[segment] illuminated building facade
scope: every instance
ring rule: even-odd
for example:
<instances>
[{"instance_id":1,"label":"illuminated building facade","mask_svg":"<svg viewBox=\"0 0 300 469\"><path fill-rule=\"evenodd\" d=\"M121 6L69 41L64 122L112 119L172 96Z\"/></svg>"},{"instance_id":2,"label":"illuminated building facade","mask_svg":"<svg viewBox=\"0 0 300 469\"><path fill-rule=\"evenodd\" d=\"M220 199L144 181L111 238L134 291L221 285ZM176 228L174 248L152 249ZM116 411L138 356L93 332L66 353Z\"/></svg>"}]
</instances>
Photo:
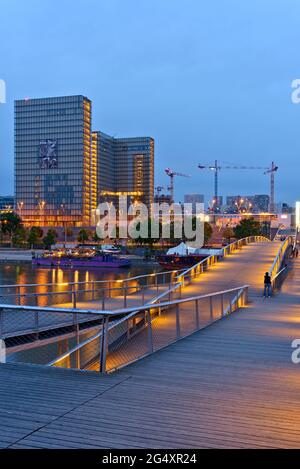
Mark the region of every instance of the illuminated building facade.
<instances>
[{"instance_id":1,"label":"illuminated building facade","mask_svg":"<svg viewBox=\"0 0 300 469\"><path fill-rule=\"evenodd\" d=\"M118 195L127 196L128 203L132 203L136 201L143 202L149 209L154 199L154 142L153 138L147 137L125 138L117 138L111 137L101 132L94 132L93 135L97 135L97 155L98 153L97 166L98 198L100 202L111 202L118 208Z\"/></svg>"},{"instance_id":2,"label":"illuminated building facade","mask_svg":"<svg viewBox=\"0 0 300 469\"><path fill-rule=\"evenodd\" d=\"M268 209L270 201L270 196L263 194L254 195L242 196L238 195L234 196L227 196L226 201L227 208L229 213L234 213L239 211L242 209L246 211L250 211L254 213L260 213L264 212L264 213L268 212Z\"/></svg>"},{"instance_id":3,"label":"illuminated building facade","mask_svg":"<svg viewBox=\"0 0 300 469\"><path fill-rule=\"evenodd\" d=\"M19 100L15 102L15 208L27 226L92 226L94 219L94 212L100 202L107 201L114 203L118 208L118 195L125 195L129 203L139 200L149 206L153 202L154 190L154 140L148 137L128 138L115 138L100 132L91 132L91 101L83 96L73 96Z\"/></svg>"},{"instance_id":4,"label":"illuminated building facade","mask_svg":"<svg viewBox=\"0 0 300 469\"><path fill-rule=\"evenodd\" d=\"M91 143L91 101L83 96L69 96L63 97L17 100L15 105L15 206L26 225L57 226L65 224L72 226L86 226L90 224L91 218L91 211L96 208L97 203L96 154Z\"/></svg>"}]
</instances>

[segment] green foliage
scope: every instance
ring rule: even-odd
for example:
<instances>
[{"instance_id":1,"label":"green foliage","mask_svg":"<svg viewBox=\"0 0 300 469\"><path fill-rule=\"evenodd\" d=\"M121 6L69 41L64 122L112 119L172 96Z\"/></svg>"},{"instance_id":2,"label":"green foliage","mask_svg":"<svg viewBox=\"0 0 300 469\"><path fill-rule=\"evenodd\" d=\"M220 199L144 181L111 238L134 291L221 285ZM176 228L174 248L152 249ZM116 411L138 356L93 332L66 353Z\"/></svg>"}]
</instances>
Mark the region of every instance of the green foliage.
<instances>
[{"instance_id":1,"label":"green foliage","mask_svg":"<svg viewBox=\"0 0 300 469\"><path fill-rule=\"evenodd\" d=\"M235 235L234 230L230 227L226 227L223 231L222 236L223 234L223 238L225 238L230 244L230 240L235 237Z\"/></svg>"},{"instance_id":2,"label":"green foliage","mask_svg":"<svg viewBox=\"0 0 300 469\"><path fill-rule=\"evenodd\" d=\"M12 238L12 244L17 247L23 247L27 240L27 233L26 229L22 226L21 226L13 233Z\"/></svg>"},{"instance_id":3,"label":"green foliage","mask_svg":"<svg viewBox=\"0 0 300 469\"><path fill-rule=\"evenodd\" d=\"M28 242L31 247L32 247L40 242L41 242L43 235L43 231L40 227L34 226L32 227L31 228L29 232L28 238Z\"/></svg>"},{"instance_id":4,"label":"green foliage","mask_svg":"<svg viewBox=\"0 0 300 469\"><path fill-rule=\"evenodd\" d=\"M207 244L208 242L211 238L213 231L213 229L209 222L204 222L204 244Z\"/></svg>"},{"instance_id":5,"label":"green foliage","mask_svg":"<svg viewBox=\"0 0 300 469\"><path fill-rule=\"evenodd\" d=\"M79 241L77 242L84 243L89 240L89 234L87 230L83 229L81 229L78 234L77 240Z\"/></svg>"},{"instance_id":6,"label":"green foliage","mask_svg":"<svg viewBox=\"0 0 300 469\"><path fill-rule=\"evenodd\" d=\"M100 241L100 239L97 234L97 232L95 232L92 236L93 241L98 242Z\"/></svg>"},{"instance_id":7,"label":"green foliage","mask_svg":"<svg viewBox=\"0 0 300 469\"><path fill-rule=\"evenodd\" d=\"M152 223L154 223L153 219L152 218L148 218L147 220L140 222L141 221L136 222L135 227L136 231L141 233L141 234L145 233L146 237L139 235L134 241L140 244L148 245L150 246L159 241L161 232L161 226L162 225L158 224L158 236L156 237L152 237L151 235L151 231ZM154 230L154 224L152 229Z\"/></svg>"},{"instance_id":8,"label":"green foliage","mask_svg":"<svg viewBox=\"0 0 300 469\"><path fill-rule=\"evenodd\" d=\"M261 226L259 222L255 221L254 217L250 218L242 219L240 223L234 228L234 232L235 236L237 239L241 239L250 236L256 236L261 234Z\"/></svg>"},{"instance_id":9,"label":"green foliage","mask_svg":"<svg viewBox=\"0 0 300 469\"><path fill-rule=\"evenodd\" d=\"M58 236L56 231L53 229L49 229L46 235L43 239L43 241L45 248L50 249L53 244L55 244L57 237Z\"/></svg>"},{"instance_id":10,"label":"green foliage","mask_svg":"<svg viewBox=\"0 0 300 469\"><path fill-rule=\"evenodd\" d=\"M18 229L22 226L22 221L18 214L14 212L4 212L0 214L1 231L4 235L8 235L11 241L14 233L16 233Z\"/></svg>"}]
</instances>

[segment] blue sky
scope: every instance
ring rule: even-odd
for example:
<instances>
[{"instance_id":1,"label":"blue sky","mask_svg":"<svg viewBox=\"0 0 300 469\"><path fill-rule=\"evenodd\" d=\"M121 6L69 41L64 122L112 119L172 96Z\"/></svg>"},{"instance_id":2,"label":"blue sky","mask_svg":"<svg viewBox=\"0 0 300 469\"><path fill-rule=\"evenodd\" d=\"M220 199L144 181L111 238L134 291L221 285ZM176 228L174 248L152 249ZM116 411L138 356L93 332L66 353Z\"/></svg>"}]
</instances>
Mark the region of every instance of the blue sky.
<instances>
[{"instance_id":1,"label":"blue sky","mask_svg":"<svg viewBox=\"0 0 300 469\"><path fill-rule=\"evenodd\" d=\"M176 178L176 198L181 201L184 193L204 193L207 199L213 196L213 173L197 171L197 162L210 163L217 159L228 163L268 166L273 159L279 166L276 187L276 200L292 202L300 197L298 180L300 147L300 104L296 105L291 102L291 81L300 77L299 45L300 41L300 4L297 0L52 0L0 0L0 79L5 79L7 87L7 104L0 104L0 194L13 193L13 101L20 98L83 94L93 100L93 127L118 136L148 135L154 137L156 142L156 185L168 185L163 169L169 166L178 171L192 174L192 179ZM260 171L224 171L220 179L220 194L269 193L269 178Z\"/></svg>"}]
</instances>

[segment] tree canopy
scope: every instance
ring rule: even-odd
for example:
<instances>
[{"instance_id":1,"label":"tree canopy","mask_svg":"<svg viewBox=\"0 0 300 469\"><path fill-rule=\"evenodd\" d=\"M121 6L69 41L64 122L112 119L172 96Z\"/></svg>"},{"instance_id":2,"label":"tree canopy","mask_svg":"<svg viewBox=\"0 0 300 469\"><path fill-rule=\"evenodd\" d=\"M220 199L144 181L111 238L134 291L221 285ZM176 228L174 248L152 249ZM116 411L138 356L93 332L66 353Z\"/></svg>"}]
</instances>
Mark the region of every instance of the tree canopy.
<instances>
[{"instance_id":1,"label":"tree canopy","mask_svg":"<svg viewBox=\"0 0 300 469\"><path fill-rule=\"evenodd\" d=\"M259 222L258 222L252 217L253 218L248 218L242 219L238 225L234 228L234 232L235 236L237 239L241 239L250 236L256 236L261 234L261 226Z\"/></svg>"}]
</instances>

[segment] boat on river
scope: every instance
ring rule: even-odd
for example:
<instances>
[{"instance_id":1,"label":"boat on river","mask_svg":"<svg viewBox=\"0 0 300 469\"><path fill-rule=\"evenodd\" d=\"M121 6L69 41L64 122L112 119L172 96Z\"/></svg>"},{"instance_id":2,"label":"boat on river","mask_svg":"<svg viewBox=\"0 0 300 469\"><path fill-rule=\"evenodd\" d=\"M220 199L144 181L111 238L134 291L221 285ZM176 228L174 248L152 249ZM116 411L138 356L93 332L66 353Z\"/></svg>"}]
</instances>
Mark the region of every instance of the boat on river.
<instances>
[{"instance_id":1,"label":"boat on river","mask_svg":"<svg viewBox=\"0 0 300 469\"><path fill-rule=\"evenodd\" d=\"M157 260L162 267L167 270L174 270L187 269L195 265L209 256L214 255L220 256L224 254L221 249L207 248L192 248L185 244L186 243L181 243L179 246L169 249L166 254L162 254L157 256Z\"/></svg>"},{"instance_id":2,"label":"boat on river","mask_svg":"<svg viewBox=\"0 0 300 469\"><path fill-rule=\"evenodd\" d=\"M123 268L130 267L131 263L129 260L109 253L87 249L77 249L73 250L56 250L50 251L39 256L32 256L32 266L39 266L56 267L65 268L75 268L82 267L87 268L91 267L108 268Z\"/></svg>"}]
</instances>

